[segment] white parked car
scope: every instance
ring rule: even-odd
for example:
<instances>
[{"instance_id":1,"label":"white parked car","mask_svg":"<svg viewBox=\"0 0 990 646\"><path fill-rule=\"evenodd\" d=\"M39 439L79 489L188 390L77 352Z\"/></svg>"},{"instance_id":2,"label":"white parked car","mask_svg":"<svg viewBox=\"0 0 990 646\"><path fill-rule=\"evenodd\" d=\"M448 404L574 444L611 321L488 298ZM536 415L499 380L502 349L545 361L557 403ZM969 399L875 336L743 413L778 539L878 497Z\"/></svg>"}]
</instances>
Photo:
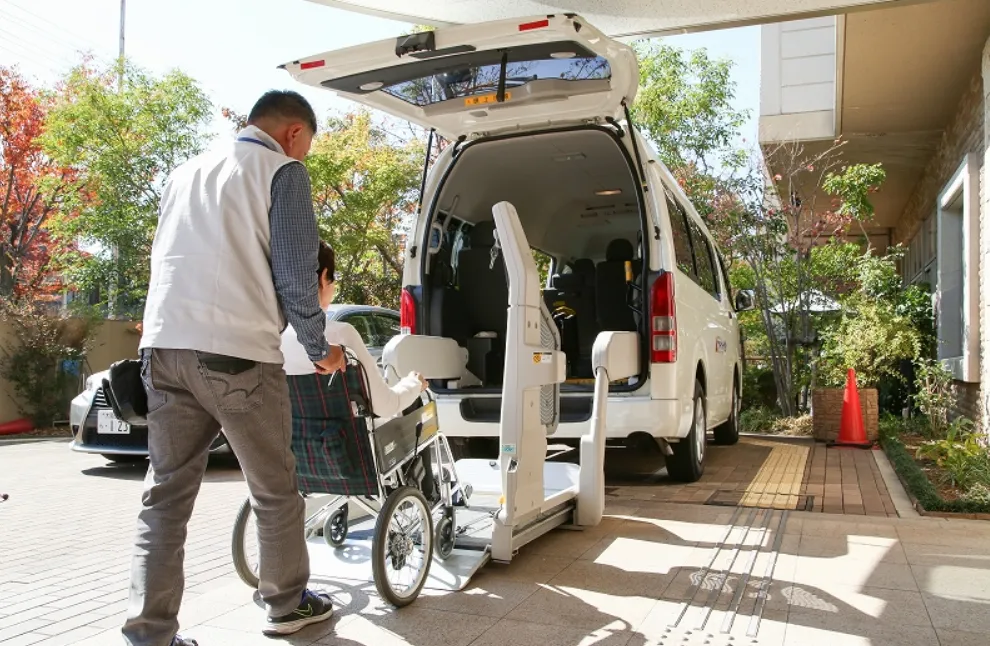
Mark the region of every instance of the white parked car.
<instances>
[{"instance_id":1,"label":"white parked car","mask_svg":"<svg viewBox=\"0 0 990 646\"><path fill-rule=\"evenodd\" d=\"M639 80L637 59L631 47L610 39L576 15L562 14L447 28L316 55L283 65L296 79L432 129L449 141L425 178L422 205L407 243L401 311L404 332L455 338L469 353L462 379L433 385L446 436L463 439L462 451L496 455L507 313L507 281L494 232L492 205L506 200L516 207L531 246L552 260L544 299L558 323L568 361L568 381L562 386L561 419L555 439L575 440L587 432L592 404L591 348L599 331L638 331L641 337L641 374L612 385L608 414L608 438L663 451L670 476L681 481L696 481L703 471L707 430L718 444L736 443L743 368L737 312L752 307L752 292L732 293L725 265L703 221L669 172L630 122L628 106L635 98Z\"/></svg>"},{"instance_id":2,"label":"white parked car","mask_svg":"<svg viewBox=\"0 0 990 646\"><path fill-rule=\"evenodd\" d=\"M71 402L70 423L73 434L72 450L100 454L113 462L130 462L142 460L147 456L147 428L130 426L116 418L103 393L102 382L108 373L104 371L91 376L86 380L85 389ZM369 306L341 304L332 306L328 311L328 320L345 322L354 326L368 347L370 353L376 358L380 357L383 348L389 339L400 333L400 314L393 310ZM210 449L214 453L232 453L221 432Z\"/></svg>"}]
</instances>

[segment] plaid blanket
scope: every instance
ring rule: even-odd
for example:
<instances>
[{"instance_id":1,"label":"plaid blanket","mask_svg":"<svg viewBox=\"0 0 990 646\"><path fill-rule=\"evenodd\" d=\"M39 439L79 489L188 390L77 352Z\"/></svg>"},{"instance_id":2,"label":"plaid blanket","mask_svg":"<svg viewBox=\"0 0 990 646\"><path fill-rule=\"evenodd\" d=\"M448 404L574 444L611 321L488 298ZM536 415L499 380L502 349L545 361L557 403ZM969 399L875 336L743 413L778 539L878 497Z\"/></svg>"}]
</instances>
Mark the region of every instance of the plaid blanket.
<instances>
[{"instance_id":1,"label":"plaid blanket","mask_svg":"<svg viewBox=\"0 0 990 646\"><path fill-rule=\"evenodd\" d=\"M379 495L378 482L365 415L370 400L361 369L352 364L342 375L336 374L332 387L328 386L329 377L313 374L287 377L292 409L292 449L296 458L298 486L302 492L357 496Z\"/></svg>"}]
</instances>

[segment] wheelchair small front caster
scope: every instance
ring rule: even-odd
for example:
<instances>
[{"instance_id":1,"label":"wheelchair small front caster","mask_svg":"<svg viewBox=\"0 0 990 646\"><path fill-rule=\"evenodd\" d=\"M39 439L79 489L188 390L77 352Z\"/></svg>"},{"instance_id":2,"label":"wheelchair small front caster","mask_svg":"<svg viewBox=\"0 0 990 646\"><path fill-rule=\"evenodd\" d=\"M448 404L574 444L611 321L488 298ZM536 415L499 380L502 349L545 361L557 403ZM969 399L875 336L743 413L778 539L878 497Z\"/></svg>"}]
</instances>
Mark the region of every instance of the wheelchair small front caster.
<instances>
[{"instance_id":1,"label":"wheelchair small front caster","mask_svg":"<svg viewBox=\"0 0 990 646\"><path fill-rule=\"evenodd\" d=\"M345 541L348 533L348 508L346 504L336 510L328 516L324 524L324 529L323 536L327 544L333 547L342 547Z\"/></svg>"},{"instance_id":2,"label":"wheelchair small front caster","mask_svg":"<svg viewBox=\"0 0 990 646\"><path fill-rule=\"evenodd\" d=\"M442 517L436 525L435 529L434 552L437 559L443 561L450 557L453 551L455 544L456 533L455 514L453 507L449 507L444 513Z\"/></svg>"}]
</instances>

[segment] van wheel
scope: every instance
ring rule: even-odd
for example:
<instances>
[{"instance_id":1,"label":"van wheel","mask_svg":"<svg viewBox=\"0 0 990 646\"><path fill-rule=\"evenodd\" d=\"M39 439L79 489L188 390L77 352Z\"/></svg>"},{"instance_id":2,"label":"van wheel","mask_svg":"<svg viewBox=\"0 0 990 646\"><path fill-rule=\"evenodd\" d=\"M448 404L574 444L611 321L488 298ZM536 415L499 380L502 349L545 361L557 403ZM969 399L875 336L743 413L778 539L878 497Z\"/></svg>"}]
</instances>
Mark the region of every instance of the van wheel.
<instances>
[{"instance_id":1,"label":"van wheel","mask_svg":"<svg viewBox=\"0 0 990 646\"><path fill-rule=\"evenodd\" d=\"M741 404L738 392L738 387L734 382L730 417L726 422L714 429L713 434L714 443L718 445L733 445L737 443L739 439L739 417Z\"/></svg>"},{"instance_id":2,"label":"van wheel","mask_svg":"<svg viewBox=\"0 0 990 646\"><path fill-rule=\"evenodd\" d=\"M689 483L695 482L700 479L703 473L706 441L706 408L703 388L700 383L696 381L694 391L694 409L692 425L688 435L677 443L671 444L673 454L665 457L665 462L668 473L672 480Z\"/></svg>"}]
</instances>

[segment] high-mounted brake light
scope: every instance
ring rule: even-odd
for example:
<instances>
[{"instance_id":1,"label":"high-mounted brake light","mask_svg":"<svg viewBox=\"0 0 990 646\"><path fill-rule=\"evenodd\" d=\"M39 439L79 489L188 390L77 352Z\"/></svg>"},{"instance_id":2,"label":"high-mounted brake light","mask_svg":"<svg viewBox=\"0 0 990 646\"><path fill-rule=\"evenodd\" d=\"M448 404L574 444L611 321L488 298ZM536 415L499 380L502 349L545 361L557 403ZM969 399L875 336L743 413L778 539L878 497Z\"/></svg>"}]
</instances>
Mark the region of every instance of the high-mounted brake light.
<instances>
[{"instance_id":1,"label":"high-mounted brake light","mask_svg":"<svg viewBox=\"0 0 990 646\"><path fill-rule=\"evenodd\" d=\"M651 363L671 363L676 361L677 353L677 330L673 272L663 272L652 285L651 300Z\"/></svg>"},{"instance_id":2,"label":"high-mounted brake light","mask_svg":"<svg viewBox=\"0 0 990 646\"><path fill-rule=\"evenodd\" d=\"M521 24L520 24L518 28L519 32L527 31L549 27L550 23L548 19Z\"/></svg>"},{"instance_id":3,"label":"high-mounted brake light","mask_svg":"<svg viewBox=\"0 0 990 646\"><path fill-rule=\"evenodd\" d=\"M306 62L300 64L300 70L307 70L322 67L325 65L325 60L319 60Z\"/></svg>"},{"instance_id":4,"label":"high-mounted brake light","mask_svg":"<svg viewBox=\"0 0 990 646\"><path fill-rule=\"evenodd\" d=\"M409 288L404 288L401 293L400 308L400 326L402 334L416 334L417 321L416 320L416 303L413 295Z\"/></svg>"}]
</instances>

